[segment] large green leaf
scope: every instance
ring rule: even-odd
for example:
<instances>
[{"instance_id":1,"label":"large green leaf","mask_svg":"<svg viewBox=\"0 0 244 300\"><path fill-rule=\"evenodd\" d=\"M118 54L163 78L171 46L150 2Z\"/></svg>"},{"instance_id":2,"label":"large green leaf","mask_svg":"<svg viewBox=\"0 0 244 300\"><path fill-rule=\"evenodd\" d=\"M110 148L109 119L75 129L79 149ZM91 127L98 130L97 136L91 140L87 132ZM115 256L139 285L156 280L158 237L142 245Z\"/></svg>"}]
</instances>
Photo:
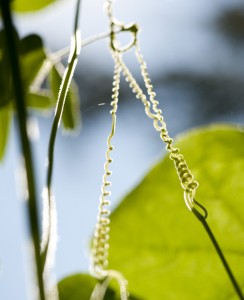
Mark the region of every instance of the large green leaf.
<instances>
[{"instance_id":1,"label":"large green leaf","mask_svg":"<svg viewBox=\"0 0 244 300\"><path fill-rule=\"evenodd\" d=\"M221 263L201 224L185 206L183 198L183 192L171 160L167 156L156 165L143 180L124 200L112 215L111 220L110 267L121 271L128 280L130 291L144 299L153 300L165 299L170 300L217 300L230 300L238 299ZM206 207L209 213L208 221L244 291L244 182L244 132L238 127L223 125L194 130L180 138L177 144L182 151L193 173L200 184L195 198Z\"/></svg>"},{"instance_id":2,"label":"large green leaf","mask_svg":"<svg viewBox=\"0 0 244 300\"><path fill-rule=\"evenodd\" d=\"M58 287L59 296L59 300L90 300L90 297L98 281L89 275L87 274L76 274L65 278L59 282ZM112 288L108 288L104 300L120 300L120 298L117 292L115 292ZM130 297L129 300L135 300L139 299L134 297Z\"/></svg>"},{"instance_id":3,"label":"large green leaf","mask_svg":"<svg viewBox=\"0 0 244 300\"><path fill-rule=\"evenodd\" d=\"M79 105L78 90L75 84L76 83L72 83L70 88L67 94L64 108L62 118L62 122L65 130L67 131L71 131L75 129L77 129L80 124L80 110ZM54 99L57 101L59 93L62 77L61 70L54 66L50 74L51 89L52 89Z\"/></svg>"},{"instance_id":4,"label":"large green leaf","mask_svg":"<svg viewBox=\"0 0 244 300\"><path fill-rule=\"evenodd\" d=\"M29 0L14 0L13 3L13 9L18 12L30 12L34 11L39 10L55 2L55 0L37 0L33 1Z\"/></svg>"},{"instance_id":5,"label":"large green leaf","mask_svg":"<svg viewBox=\"0 0 244 300\"><path fill-rule=\"evenodd\" d=\"M11 110L9 105L2 108L0 108L0 161L2 161L3 160L7 145L9 133L11 118Z\"/></svg>"}]
</instances>

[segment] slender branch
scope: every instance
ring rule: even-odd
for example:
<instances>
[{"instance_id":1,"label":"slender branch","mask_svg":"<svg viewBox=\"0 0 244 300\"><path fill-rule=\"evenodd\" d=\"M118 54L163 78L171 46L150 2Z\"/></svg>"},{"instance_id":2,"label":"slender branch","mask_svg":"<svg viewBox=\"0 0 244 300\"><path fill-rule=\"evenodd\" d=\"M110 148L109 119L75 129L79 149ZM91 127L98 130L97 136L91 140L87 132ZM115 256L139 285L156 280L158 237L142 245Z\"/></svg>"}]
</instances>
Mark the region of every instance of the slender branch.
<instances>
[{"instance_id":1,"label":"slender branch","mask_svg":"<svg viewBox=\"0 0 244 300\"><path fill-rule=\"evenodd\" d=\"M80 5L81 0L77 0L76 12L74 33L72 39L69 61L62 80L58 97L56 109L50 135L48 153L47 185L48 209L48 219L47 236L46 243L43 250L42 254L43 264L43 272L44 269L50 242L51 224L52 213L51 212L52 202L51 204L52 198L51 200L52 193L51 189L52 181L53 170L54 160L54 152L56 137L59 125L61 120L66 98L68 90L70 86L73 75L77 62L81 47L80 46L80 36L78 28L78 24Z\"/></svg>"},{"instance_id":2,"label":"slender branch","mask_svg":"<svg viewBox=\"0 0 244 300\"><path fill-rule=\"evenodd\" d=\"M240 300L244 300L244 296L243 295L240 287L228 263L216 239L214 235L205 218L194 208L193 207L192 211L194 214L202 224L212 243L221 261L230 280L235 290L235 291L239 297Z\"/></svg>"},{"instance_id":3,"label":"slender branch","mask_svg":"<svg viewBox=\"0 0 244 300\"><path fill-rule=\"evenodd\" d=\"M18 53L17 51L18 47L16 43L13 23L10 8L10 1L0 1L5 32L6 45L8 49L11 70L16 104L16 108L18 120L18 125L20 141L25 164L27 180L28 196L28 217L31 236L34 246L35 258L39 291L39 297L41 300L45 300L45 291L41 268L40 242L39 233L39 229L37 207L36 187L35 183L34 170L31 147L29 139L28 139L26 122L27 120L27 115L25 103L25 97L23 89Z\"/></svg>"}]
</instances>

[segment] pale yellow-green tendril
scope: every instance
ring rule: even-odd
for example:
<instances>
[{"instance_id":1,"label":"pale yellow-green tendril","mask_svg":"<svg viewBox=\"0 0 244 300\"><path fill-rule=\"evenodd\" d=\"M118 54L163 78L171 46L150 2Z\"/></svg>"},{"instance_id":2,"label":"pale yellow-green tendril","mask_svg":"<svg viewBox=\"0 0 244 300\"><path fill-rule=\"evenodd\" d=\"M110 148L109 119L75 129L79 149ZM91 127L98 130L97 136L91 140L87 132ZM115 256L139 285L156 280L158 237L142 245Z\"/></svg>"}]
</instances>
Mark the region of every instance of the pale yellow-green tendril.
<instances>
[{"instance_id":1,"label":"pale yellow-green tendril","mask_svg":"<svg viewBox=\"0 0 244 300\"><path fill-rule=\"evenodd\" d=\"M120 272L113 270L107 270L108 262L109 235L110 225L110 219L109 202L108 197L110 193L106 188L112 184L107 180L111 173L109 166L112 161L110 154L113 149L111 141L115 133L116 121L116 116L118 101L120 82L120 74L122 72L126 80L137 98L141 100L145 107L145 112L153 121L154 128L160 133L160 137L166 144L166 148L170 154L170 157L174 162L184 193L184 197L187 207L196 214L204 218L208 217L206 209L195 200L195 194L198 184L188 167L184 158L180 153L178 148L173 147L173 139L169 136L163 116L161 111L158 107L159 102L155 99L156 95L153 89L146 64L140 51L137 39L138 26L134 23L127 26L113 18L112 1L108 0L106 3L106 10L110 23L110 48L115 64L114 71L113 92L112 96L113 100L111 104L113 108L111 111L112 119L112 127L107 141L108 147L106 153L105 172L103 177L102 192L100 199L98 218L97 224L93 241L92 254L92 273L103 282L98 284L95 288L90 299L91 300L103 300L110 281L114 278L118 283L120 287L121 300L127 300L128 295L126 287L127 283L123 276ZM149 98L149 101L122 59L122 54L132 48L135 47L136 56L141 68L141 72ZM132 40L126 46L121 46L119 41L116 38L116 31L119 30L129 32L132 36Z\"/></svg>"},{"instance_id":2,"label":"pale yellow-green tendril","mask_svg":"<svg viewBox=\"0 0 244 300\"><path fill-rule=\"evenodd\" d=\"M121 53L126 51L135 46L135 51L137 59L140 65L142 75L149 98L147 101L147 96L145 95L133 76L123 61L122 55L118 57L121 68L126 80L137 98L141 100L145 107L145 111L148 116L153 119L154 128L160 133L160 137L166 144L166 148L170 154L170 157L174 162L182 187L184 190L184 196L185 202L190 211L197 212L205 218L207 217L207 210L195 200L195 195L198 183L194 178L183 156L177 147L173 147L173 139L169 136L162 112L158 107L159 102L155 99L156 95L153 89L146 64L140 51L137 39L138 27L135 23L127 26L122 23L117 21L113 16L112 7L112 0L107 1L107 12L110 22L111 29L110 46L113 53L117 52ZM132 34L132 41L123 47L122 47L117 39L114 32L116 27L120 28Z\"/></svg>"},{"instance_id":3,"label":"pale yellow-green tendril","mask_svg":"<svg viewBox=\"0 0 244 300\"><path fill-rule=\"evenodd\" d=\"M105 294L111 281L114 279L117 281L120 287L120 292L121 300L126 300L128 299L128 295L126 287L127 283L123 276L120 272L113 270L108 270L107 273L107 275L103 281L103 282L97 284L94 289L91 296L90 300L103 300L105 296Z\"/></svg>"},{"instance_id":4,"label":"pale yellow-green tendril","mask_svg":"<svg viewBox=\"0 0 244 300\"><path fill-rule=\"evenodd\" d=\"M106 270L108 262L109 232L109 210L107 209L109 202L106 197L110 194L105 188L111 184L107 181L107 177L111 174L108 167L111 162L110 153L112 149L111 140L115 132L116 118L119 91L120 73L122 72L125 78L136 97L141 100L145 107L145 112L153 121L154 128L160 133L160 138L165 144L171 160L173 161L184 192L184 196L185 202L189 210L193 212L194 214L202 224L208 235L230 279L237 294L241 300L244 299L241 289L232 272L229 265L224 256L206 220L208 214L206 209L194 199L198 187L198 183L194 178L188 166L184 157L180 152L179 148L173 147L173 140L169 134L161 111L158 107L158 102L149 75L146 64L141 53L137 40L138 25L134 24L126 26L114 19L112 9L112 0L107 0L107 14L110 21L110 47L115 63L115 68L112 109L112 129L108 139L108 149L106 154L105 173L103 178L102 193L100 204L98 220L93 246L93 272L101 281L96 286L91 296L90 300L103 300L111 280L115 279L118 283L120 287L121 300L127 300L128 295L127 290L127 283L123 276L120 272L113 270ZM142 75L149 99L148 99L125 64L122 58L123 53L134 47L135 45L135 53L140 66ZM123 47L116 38L116 32L119 28L120 31L126 31L132 34L132 41Z\"/></svg>"},{"instance_id":5,"label":"pale yellow-green tendril","mask_svg":"<svg viewBox=\"0 0 244 300\"><path fill-rule=\"evenodd\" d=\"M130 83L129 85L136 97L141 100L145 107L145 112L153 121L154 128L160 133L160 137L165 144L166 142L166 150L170 153L170 157L174 162L177 172L179 178L183 189L184 189L184 196L185 202L190 211L196 211L200 214L205 218L207 217L207 213L206 209L195 200L195 196L196 190L198 186L198 182L194 178L182 154L180 154L179 148L173 147L173 139L169 135L167 129L166 124L163 117L162 112L158 107L159 102L155 99L156 93L154 92L144 59L140 52L138 44L136 42L136 55L139 63L141 67L141 72L149 97L148 101L146 96L133 76L130 71L125 64L122 58L120 58L120 63L125 80Z\"/></svg>"},{"instance_id":6,"label":"pale yellow-green tendril","mask_svg":"<svg viewBox=\"0 0 244 300\"><path fill-rule=\"evenodd\" d=\"M112 161L110 154L113 149L111 141L115 133L116 125L116 116L118 105L120 80L121 68L119 64L119 59L120 53L116 52L112 54L115 62L114 70L112 102L111 103L112 109L110 112L112 116L112 122L111 131L108 137L107 142L106 160L104 167L104 171L99 208L97 223L93 240L92 255L92 273L99 279L104 280L104 282L96 286L91 296L91 300L99 300L104 298L109 283L113 278L119 283L121 296L121 300L127 300L127 291L126 287L127 283L123 276L120 272L113 270L107 270L108 262L109 235L110 227L110 212L109 208L110 202L108 199L110 192L107 188L112 185L108 178L111 174L109 167Z\"/></svg>"},{"instance_id":7,"label":"pale yellow-green tendril","mask_svg":"<svg viewBox=\"0 0 244 300\"><path fill-rule=\"evenodd\" d=\"M121 68L115 60L114 74L113 89L113 94L112 96L113 100L111 103L112 108L111 112L112 118L112 124L111 131L108 137L107 142L106 161L104 167L104 172L102 185L98 217L93 244L92 254L93 262L93 269L96 275L103 278L104 274L103 273L106 268L108 264L107 258L108 256L109 225L110 222L109 219L110 212L108 208L110 204L108 197L110 193L107 189L111 184L108 178L111 174L109 167L112 161L110 154L113 148L111 141L115 133L116 121L116 115L118 104L118 100Z\"/></svg>"},{"instance_id":8,"label":"pale yellow-green tendril","mask_svg":"<svg viewBox=\"0 0 244 300\"><path fill-rule=\"evenodd\" d=\"M90 300L100 300L104 299L106 291L111 280L116 280L120 288L120 295L122 300L128 300L127 286L127 282L122 274L115 270L107 270L108 262L109 234L110 228L110 213L109 208L110 202L108 199L110 192L106 189L112 184L108 180L108 178L111 174L109 167L112 161L110 154L113 148L111 141L115 133L116 125L116 114L118 105L121 69L120 59L122 59L122 53L129 50L135 43L136 39L136 34L135 33L131 43L124 47L121 47L119 43L116 39L116 30L120 29L122 31L137 31L137 27L133 26L125 26L113 18L112 7L112 1L106 1L107 7L106 6L107 13L110 23L110 45L112 56L114 60L114 73L112 95L113 101L111 102L112 108L111 112L112 118L112 124L111 131L108 137L107 142L106 161L104 167L105 172L103 178L99 208L98 218L93 241L92 250L92 261L91 272L99 279L104 281L101 283L97 284L91 296Z\"/></svg>"}]
</instances>

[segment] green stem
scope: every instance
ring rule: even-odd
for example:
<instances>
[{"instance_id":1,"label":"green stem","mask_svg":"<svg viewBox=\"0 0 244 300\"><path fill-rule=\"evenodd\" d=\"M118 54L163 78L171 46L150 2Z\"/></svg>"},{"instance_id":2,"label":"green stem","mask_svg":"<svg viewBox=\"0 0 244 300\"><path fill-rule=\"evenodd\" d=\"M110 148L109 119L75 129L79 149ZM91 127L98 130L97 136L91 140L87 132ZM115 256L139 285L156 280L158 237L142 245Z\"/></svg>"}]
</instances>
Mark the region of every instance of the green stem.
<instances>
[{"instance_id":1,"label":"green stem","mask_svg":"<svg viewBox=\"0 0 244 300\"><path fill-rule=\"evenodd\" d=\"M52 218L51 213L51 196L52 192L51 190L53 170L54 160L54 152L56 137L59 125L61 120L66 98L77 62L81 47L80 46L80 35L78 29L78 24L80 5L81 0L77 0L76 12L73 38L70 53L70 58L62 80L58 97L56 109L50 135L48 153L48 160L47 181L48 203L48 223L47 241L42 253L43 271L45 265L48 249L50 243L51 219Z\"/></svg>"},{"instance_id":2,"label":"green stem","mask_svg":"<svg viewBox=\"0 0 244 300\"><path fill-rule=\"evenodd\" d=\"M17 116L18 120L19 134L22 151L24 159L27 179L28 193L28 213L31 236L34 246L37 275L39 291L39 297L41 300L45 300L44 284L42 275L41 266L40 244L39 229L37 207L37 202L33 163L31 147L29 139L28 139L26 122L27 120L27 115L25 103L25 97L23 89L19 60L18 51L17 53L18 46L16 42L10 7L10 1L6 0L0 0L5 33L6 45L9 53L10 65L15 96Z\"/></svg>"},{"instance_id":3,"label":"green stem","mask_svg":"<svg viewBox=\"0 0 244 300\"><path fill-rule=\"evenodd\" d=\"M102 33L90 37L90 38L85 39L82 41L81 42L81 48L82 48L105 38L110 37L111 33L110 31ZM56 62L60 61L60 60L68 55L70 51L70 47L68 46L50 55L53 56L53 61ZM122 33L123 29L117 29L119 30L113 32L116 34Z\"/></svg>"},{"instance_id":4,"label":"green stem","mask_svg":"<svg viewBox=\"0 0 244 300\"><path fill-rule=\"evenodd\" d=\"M70 46L68 46L54 53L50 53L46 59L44 63L38 73L32 84L32 88L39 90L41 86L46 78L52 67L54 65L69 54L70 52ZM110 32L104 32L83 40L80 44L81 49L86 46L103 39L109 37L111 33ZM118 34L124 30L120 29L116 31L115 30L115 34Z\"/></svg>"},{"instance_id":5,"label":"green stem","mask_svg":"<svg viewBox=\"0 0 244 300\"><path fill-rule=\"evenodd\" d=\"M235 291L239 297L240 300L244 300L244 296L243 295L240 287L223 253L214 235L205 218L204 218L194 207L192 211L194 214L202 224L208 235L220 259L232 284L235 290Z\"/></svg>"}]
</instances>

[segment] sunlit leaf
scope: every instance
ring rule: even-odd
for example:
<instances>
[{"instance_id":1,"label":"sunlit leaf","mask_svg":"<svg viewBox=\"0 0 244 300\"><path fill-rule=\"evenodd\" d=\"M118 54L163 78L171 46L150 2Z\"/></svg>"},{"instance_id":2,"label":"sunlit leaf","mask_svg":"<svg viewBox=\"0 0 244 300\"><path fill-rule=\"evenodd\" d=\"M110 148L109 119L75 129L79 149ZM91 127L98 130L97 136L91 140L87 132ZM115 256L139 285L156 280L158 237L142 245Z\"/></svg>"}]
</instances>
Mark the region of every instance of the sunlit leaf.
<instances>
[{"instance_id":1,"label":"sunlit leaf","mask_svg":"<svg viewBox=\"0 0 244 300\"><path fill-rule=\"evenodd\" d=\"M18 12L29 12L36 11L42 9L47 6L55 2L55 0L37 0L33 1L27 0L14 0L13 3L13 9Z\"/></svg>"},{"instance_id":2,"label":"sunlit leaf","mask_svg":"<svg viewBox=\"0 0 244 300\"><path fill-rule=\"evenodd\" d=\"M167 155L163 160L156 165L141 182L123 201L113 214L111 220L110 267L119 270L128 279L130 292L149 300L169 299L174 300L211 300L238 299L223 267L208 237L201 224L187 208L184 203L182 190L172 162ZM234 273L244 292L244 186L243 182L244 174L244 132L239 128L225 125L209 127L195 130L182 136L177 143L185 157L193 174L200 184L195 198L206 207L209 214L208 221L221 246Z\"/></svg>"},{"instance_id":3,"label":"sunlit leaf","mask_svg":"<svg viewBox=\"0 0 244 300\"><path fill-rule=\"evenodd\" d=\"M11 120L11 111L10 106L6 106L0 109L0 161L2 161L4 157L7 145L9 133L10 126Z\"/></svg>"},{"instance_id":4,"label":"sunlit leaf","mask_svg":"<svg viewBox=\"0 0 244 300\"><path fill-rule=\"evenodd\" d=\"M68 131L76 129L80 124L80 110L79 105L78 90L75 84L73 82L67 94L67 95L65 104L62 117L62 122L65 130ZM56 100L57 101L59 93L62 77L60 70L59 70L55 67L53 67L50 75L51 87L53 94L53 96Z\"/></svg>"}]
</instances>

